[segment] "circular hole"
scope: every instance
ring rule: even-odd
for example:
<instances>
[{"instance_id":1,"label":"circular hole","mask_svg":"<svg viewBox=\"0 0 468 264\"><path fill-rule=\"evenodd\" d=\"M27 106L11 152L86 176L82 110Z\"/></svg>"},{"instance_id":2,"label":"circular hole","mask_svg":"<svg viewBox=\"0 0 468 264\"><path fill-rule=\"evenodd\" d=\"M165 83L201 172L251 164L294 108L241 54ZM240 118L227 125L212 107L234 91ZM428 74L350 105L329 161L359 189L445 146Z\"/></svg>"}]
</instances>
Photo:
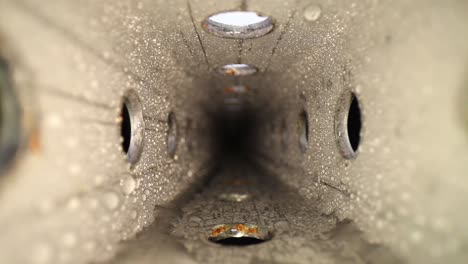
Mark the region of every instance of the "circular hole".
<instances>
[{"instance_id":1,"label":"circular hole","mask_svg":"<svg viewBox=\"0 0 468 264\"><path fill-rule=\"evenodd\" d=\"M121 112L122 110L122 120L121 129L122 143L122 147L125 153L127 154L130 146L131 136L131 124L129 112L126 104L124 103Z\"/></svg>"},{"instance_id":2,"label":"circular hole","mask_svg":"<svg viewBox=\"0 0 468 264\"><path fill-rule=\"evenodd\" d=\"M19 148L20 143L21 125L21 110L13 87L11 81L9 67L6 61L0 58L0 171L8 167L14 159Z\"/></svg>"},{"instance_id":3,"label":"circular hole","mask_svg":"<svg viewBox=\"0 0 468 264\"><path fill-rule=\"evenodd\" d=\"M358 98L354 93L350 92L346 92L340 99L338 106L338 110L335 119L335 132L339 148L343 156L347 159L351 159L355 158L360 145L361 139L362 117L361 110Z\"/></svg>"},{"instance_id":4,"label":"circular hole","mask_svg":"<svg viewBox=\"0 0 468 264\"><path fill-rule=\"evenodd\" d=\"M123 150L127 156L127 160L132 164L136 163L140 158L143 146L144 133L143 132L144 128L144 124L142 108L141 103L137 95L134 91L128 91L124 97L124 98L121 110L121 126L120 128L122 147Z\"/></svg>"},{"instance_id":5,"label":"circular hole","mask_svg":"<svg viewBox=\"0 0 468 264\"><path fill-rule=\"evenodd\" d=\"M242 193L233 192L229 193L223 193L218 196L218 197L221 201L230 202L239 202L237 203L243 202L250 199L251 197L251 195L247 193Z\"/></svg>"},{"instance_id":6,"label":"circular hole","mask_svg":"<svg viewBox=\"0 0 468 264\"><path fill-rule=\"evenodd\" d=\"M254 74L257 72L257 68L253 66L246 64L230 64L220 67L218 70L219 73L225 76L245 76Z\"/></svg>"},{"instance_id":7,"label":"circular hole","mask_svg":"<svg viewBox=\"0 0 468 264\"><path fill-rule=\"evenodd\" d=\"M249 11L229 11L216 14L209 17L203 22L202 27L207 31L213 34L221 37L242 39L255 38L268 34L273 28L273 22L271 17L266 16L262 16L255 12Z\"/></svg>"},{"instance_id":8,"label":"circular hole","mask_svg":"<svg viewBox=\"0 0 468 264\"><path fill-rule=\"evenodd\" d=\"M354 152L358 150L360 142L361 122L361 112L359 104L357 97L353 94L352 95L352 99L351 104L348 115L347 122L348 135L351 146Z\"/></svg>"},{"instance_id":9,"label":"circular hole","mask_svg":"<svg viewBox=\"0 0 468 264\"><path fill-rule=\"evenodd\" d=\"M209 239L210 241L215 243L227 246L246 246L258 244L265 242L271 239L272 235L270 231L265 227L259 226L252 224L224 224L213 227Z\"/></svg>"},{"instance_id":10,"label":"circular hole","mask_svg":"<svg viewBox=\"0 0 468 264\"><path fill-rule=\"evenodd\" d=\"M172 111L170 114L169 112L167 123L168 123L167 140L167 147L168 153L170 157L174 157L177 149L178 141L178 126L175 114Z\"/></svg>"},{"instance_id":11,"label":"circular hole","mask_svg":"<svg viewBox=\"0 0 468 264\"><path fill-rule=\"evenodd\" d=\"M304 110L299 114L298 123L299 142L299 146L302 152L304 153L307 151L309 139L309 127L308 116L307 112Z\"/></svg>"},{"instance_id":12,"label":"circular hole","mask_svg":"<svg viewBox=\"0 0 468 264\"><path fill-rule=\"evenodd\" d=\"M230 237L232 238L228 238L221 240L215 242L215 243L226 246L246 246L258 244L265 242L265 240L257 239L258 238L244 237Z\"/></svg>"}]
</instances>

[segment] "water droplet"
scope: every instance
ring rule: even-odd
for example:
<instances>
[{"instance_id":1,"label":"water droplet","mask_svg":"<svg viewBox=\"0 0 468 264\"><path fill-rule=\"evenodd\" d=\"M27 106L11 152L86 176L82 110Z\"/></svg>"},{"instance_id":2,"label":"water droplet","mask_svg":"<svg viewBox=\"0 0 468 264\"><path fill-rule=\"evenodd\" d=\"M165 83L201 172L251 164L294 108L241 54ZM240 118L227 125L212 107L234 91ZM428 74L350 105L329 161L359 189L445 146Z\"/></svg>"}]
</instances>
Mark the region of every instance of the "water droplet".
<instances>
[{"instance_id":1,"label":"water droplet","mask_svg":"<svg viewBox=\"0 0 468 264\"><path fill-rule=\"evenodd\" d=\"M119 205L120 201L118 196L116 193L112 192L108 192L103 195L103 199L104 203L108 209L112 210L116 209Z\"/></svg>"},{"instance_id":2,"label":"water droplet","mask_svg":"<svg viewBox=\"0 0 468 264\"><path fill-rule=\"evenodd\" d=\"M130 216L132 219L136 219L138 215L137 212L138 211L133 210L130 212Z\"/></svg>"},{"instance_id":3,"label":"water droplet","mask_svg":"<svg viewBox=\"0 0 468 264\"><path fill-rule=\"evenodd\" d=\"M121 185L123 189L123 192L127 195L131 194L135 189L136 187L136 180L131 176L127 176L126 178L121 181Z\"/></svg>"},{"instance_id":4,"label":"water droplet","mask_svg":"<svg viewBox=\"0 0 468 264\"><path fill-rule=\"evenodd\" d=\"M380 220L379 219L376 223L376 225L378 229L382 229L384 226L384 222Z\"/></svg>"},{"instance_id":5,"label":"water droplet","mask_svg":"<svg viewBox=\"0 0 468 264\"><path fill-rule=\"evenodd\" d=\"M320 6L316 4L310 4L312 5L308 5L304 10L304 14L303 12L304 19L311 22L316 21L320 17L322 10Z\"/></svg>"},{"instance_id":6,"label":"water droplet","mask_svg":"<svg viewBox=\"0 0 468 264\"><path fill-rule=\"evenodd\" d=\"M281 232L288 231L290 227L288 222L286 221L279 221L274 224L275 229L279 232Z\"/></svg>"},{"instance_id":7,"label":"water droplet","mask_svg":"<svg viewBox=\"0 0 468 264\"><path fill-rule=\"evenodd\" d=\"M71 199L70 199L67 205L67 208L70 210L75 210L79 208L80 204L81 204L79 199L75 197Z\"/></svg>"},{"instance_id":8,"label":"water droplet","mask_svg":"<svg viewBox=\"0 0 468 264\"><path fill-rule=\"evenodd\" d=\"M140 185L141 181L140 177L139 179L136 180L136 189L138 189Z\"/></svg>"},{"instance_id":9,"label":"water droplet","mask_svg":"<svg viewBox=\"0 0 468 264\"><path fill-rule=\"evenodd\" d=\"M200 223L203 221L202 218L201 218L197 216L192 216L189 218L189 222Z\"/></svg>"},{"instance_id":10,"label":"water droplet","mask_svg":"<svg viewBox=\"0 0 468 264\"><path fill-rule=\"evenodd\" d=\"M91 200L90 198L89 205L91 209L95 209L97 208L99 204L97 200L93 198Z\"/></svg>"},{"instance_id":11,"label":"water droplet","mask_svg":"<svg viewBox=\"0 0 468 264\"><path fill-rule=\"evenodd\" d=\"M94 179L94 182L96 186L99 186L103 184L105 180L104 176L100 175L96 175Z\"/></svg>"},{"instance_id":12,"label":"water droplet","mask_svg":"<svg viewBox=\"0 0 468 264\"><path fill-rule=\"evenodd\" d=\"M70 232L71 233L66 233L63 237L62 241L64 246L70 248L75 246L77 241L76 235L75 234Z\"/></svg>"},{"instance_id":13,"label":"water droplet","mask_svg":"<svg viewBox=\"0 0 468 264\"><path fill-rule=\"evenodd\" d=\"M90 242L86 242L83 246L83 248L87 251L94 251L96 247L96 244L92 241L88 241Z\"/></svg>"},{"instance_id":14,"label":"water droplet","mask_svg":"<svg viewBox=\"0 0 468 264\"><path fill-rule=\"evenodd\" d=\"M43 214L48 213L52 211L55 207L52 201L48 200L44 200L38 204L38 208Z\"/></svg>"},{"instance_id":15,"label":"water droplet","mask_svg":"<svg viewBox=\"0 0 468 264\"><path fill-rule=\"evenodd\" d=\"M74 175L76 175L80 173L82 169L80 165L78 164L72 164L69 168L70 173Z\"/></svg>"},{"instance_id":16,"label":"water droplet","mask_svg":"<svg viewBox=\"0 0 468 264\"><path fill-rule=\"evenodd\" d=\"M420 232L421 231L415 230L411 232L411 240L415 243L417 243L421 241L423 236L424 235Z\"/></svg>"},{"instance_id":17,"label":"water droplet","mask_svg":"<svg viewBox=\"0 0 468 264\"><path fill-rule=\"evenodd\" d=\"M53 249L47 244L39 244L33 249L32 256L31 254L32 259L31 259L33 263L40 264L52 263L53 253Z\"/></svg>"},{"instance_id":18,"label":"water droplet","mask_svg":"<svg viewBox=\"0 0 468 264\"><path fill-rule=\"evenodd\" d=\"M63 125L63 121L61 117L57 114L49 114L46 118L45 122L48 126L53 127L55 128L60 127Z\"/></svg>"}]
</instances>

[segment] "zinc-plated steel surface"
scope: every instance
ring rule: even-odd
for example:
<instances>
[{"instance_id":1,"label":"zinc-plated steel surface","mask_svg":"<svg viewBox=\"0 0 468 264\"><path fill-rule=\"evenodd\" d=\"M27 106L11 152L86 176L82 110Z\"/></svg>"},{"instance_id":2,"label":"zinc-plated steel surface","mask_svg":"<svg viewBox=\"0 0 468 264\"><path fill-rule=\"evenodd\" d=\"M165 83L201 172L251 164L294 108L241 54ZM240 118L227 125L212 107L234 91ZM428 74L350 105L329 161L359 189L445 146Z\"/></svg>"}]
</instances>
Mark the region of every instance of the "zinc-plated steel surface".
<instances>
[{"instance_id":1,"label":"zinc-plated steel surface","mask_svg":"<svg viewBox=\"0 0 468 264\"><path fill-rule=\"evenodd\" d=\"M389 249L376 243L370 243L351 221L340 221L333 215L323 215L318 208L318 201L308 201L299 196L296 191L277 181L276 177L246 162L238 164L229 164L217 169L206 185L178 210L171 210L173 214L166 214L159 220L161 231L149 230L147 235L129 243L113 263L124 264L137 262L141 255L154 255L141 263L163 262L163 257L157 257L162 238L158 242L158 234L165 233L174 236L177 244L185 249L187 255L198 263L362 263L406 263ZM246 225L256 225L271 232L271 239L259 244L231 245L225 246L207 241L213 232L213 228L224 224L229 225L235 223L242 223ZM243 193L253 197L249 200L238 202L219 199L221 194ZM172 259L173 264L184 259L179 255L180 260L176 258Z\"/></svg>"},{"instance_id":2,"label":"zinc-plated steel surface","mask_svg":"<svg viewBox=\"0 0 468 264\"><path fill-rule=\"evenodd\" d=\"M0 0L0 58L7 61L11 69L8 74L21 107L21 141L19 153L0 177L0 263L125 263L184 263L222 262L246 263L357 263L466 263L468 240L466 204L468 200L468 80L467 76L468 50L468 2L456 0L443 1L249 0L229 1L209 0L98 0ZM205 31L203 21L211 15L232 10L253 11L272 18L274 29L266 35L247 39L224 38ZM228 133L238 120L252 127L253 146L248 159L262 171L242 165L231 167L232 171L214 172L222 152L216 152L218 130ZM208 241L209 232L215 224L252 223L270 227L274 235L269 241L241 248L224 247ZM144 128L136 136L141 139L141 156L131 164L121 146L121 110L125 95L132 90L141 102ZM352 92L359 101L362 123L359 147L355 155L344 156L340 138L347 106L346 98ZM238 194L250 193L252 197L240 202L229 202L233 195L218 197L229 191L222 181L237 176L253 180L251 186L237 190ZM255 67L256 73L244 76L223 76L218 69L229 64L246 64Z\"/></svg>"}]
</instances>

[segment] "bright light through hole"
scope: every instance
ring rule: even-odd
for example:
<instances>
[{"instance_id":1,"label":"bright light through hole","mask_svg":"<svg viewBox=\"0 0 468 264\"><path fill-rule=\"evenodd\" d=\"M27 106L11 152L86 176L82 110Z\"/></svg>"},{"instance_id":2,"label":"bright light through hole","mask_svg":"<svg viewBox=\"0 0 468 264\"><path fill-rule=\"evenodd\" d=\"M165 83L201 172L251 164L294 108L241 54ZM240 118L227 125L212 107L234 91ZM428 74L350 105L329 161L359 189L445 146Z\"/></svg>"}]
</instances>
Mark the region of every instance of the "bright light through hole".
<instances>
[{"instance_id":1,"label":"bright light through hole","mask_svg":"<svg viewBox=\"0 0 468 264\"><path fill-rule=\"evenodd\" d=\"M271 17L266 16L262 16L255 12L247 11L230 11L228 12L218 13L207 18L203 23L203 28L212 34L223 37L245 39L259 37L269 33L273 28L273 22Z\"/></svg>"},{"instance_id":2,"label":"bright light through hole","mask_svg":"<svg viewBox=\"0 0 468 264\"><path fill-rule=\"evenodd\" d=\"M225 76L245 76L254 74L257 72L257 68L253 66L246 64L228 64L219 68L218 71L221 74Z\"/></svg>"},{"instance_id":3,"label":"bright light through hole","mask_svg":"<svg viewBox=\"0 0 468 264\"><path fill-rule=\"evenodd\" d=\"M255 12L235 11L233 12L227 12L214 15L209 18L210 20L214 22L231 26L235 26L242 27L253 25L267 21L269 18L264 16L260 16Z\"/></svg>"}]
</instances>

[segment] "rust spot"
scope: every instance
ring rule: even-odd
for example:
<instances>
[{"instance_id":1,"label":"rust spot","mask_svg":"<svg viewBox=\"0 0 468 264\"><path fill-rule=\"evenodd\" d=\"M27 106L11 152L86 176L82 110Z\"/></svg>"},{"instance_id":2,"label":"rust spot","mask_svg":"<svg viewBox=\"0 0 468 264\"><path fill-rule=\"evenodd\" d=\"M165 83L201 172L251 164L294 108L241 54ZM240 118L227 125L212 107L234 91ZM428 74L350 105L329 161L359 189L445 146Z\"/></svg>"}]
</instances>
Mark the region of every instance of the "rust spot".
<instances>
[{"instance_id":1,"label":"rust spot","mask_svg":"<svg viewBox=\"0 0 468 264\"><path fill-rule=\"evenodd\" d=\"M41 143L39 130L36 127L32 132L29 138L28 147L31 152L39 152L41 149Z\"/></svg>"},{"instance_id":2,"label":"rust spot","mask_svg":"<svg viewBox=\"0 0 468 264\"><path fill-rule=\"evenodd\" d=\"M241 224L237 224L236 227L237 230L240 231L244 232L245 230L245 225Z\"/></svg>"},{"instance_id":3,"label":"rust spot","mask_svg":"<svg viewBox=\"0 0 468 264\"><path fill-rule=\"evenodd\" d=\"M235 87L233 87L229 86L231 87L226 87L224 90L225 93L227 93L231 94L236 92L234 88Z\"/></svg>"},{"instance_id":4,"label":"rust spot","mask_svg":"<svg viewBox=\"0 0 468 264\"><path fill-rule=\"evenodd\" d=\"M227 76L235 76L237 73L237 71L233 69L230 69L226 71L225 74Z\"/></svg>"},{"instance_id":5,"label":"rust spot","mask_svg":"<svg viewBox=\"0 0 468 264\"><path fill-rule=\"evenodd\" d=\"M250 87L242 85L236 85L234 86L230 86L225 88L224 91L226 93L231 93L242 94L250 91L251 89Z\"/></svg>"},{"instance_id":6,"label":"rust spot","mask_svg":"<svg viewBox=\"0 0 468 264\"><path fill-rule=\"evenodd\" d=\"M213 230L212 229L211 236L212 237L214 237L219 235L228 229L226 228L228 227L223 226L219 226L221 227L218 227Z\"/></svg>"},{"instance_id":7,"label":"rust spot","mask_svg":"<svg viewBox=\"0 0 468 264\"><path fill-rule=\"evenodd\" d=\"M233 223L231 224L223 224L214 226L209 237L210 241L222 244L224 240L229 240L236 239L247 238L260 240L265 241L271 239L272 235L266 227L260 226L260 227L254 224L242 223Z\"/></svg>"},{"instance_id":8,"label":"rust spot","mask_svg":"<svg viewBox=\"0 0 468 264\"><path fill-rule=\"evenodd\" d=\"M258 229L259 228L255 227L253 228L249 228L246 233L249 234L257 234L255 235L259 234Z\"/></svg>"}]
</instances>

